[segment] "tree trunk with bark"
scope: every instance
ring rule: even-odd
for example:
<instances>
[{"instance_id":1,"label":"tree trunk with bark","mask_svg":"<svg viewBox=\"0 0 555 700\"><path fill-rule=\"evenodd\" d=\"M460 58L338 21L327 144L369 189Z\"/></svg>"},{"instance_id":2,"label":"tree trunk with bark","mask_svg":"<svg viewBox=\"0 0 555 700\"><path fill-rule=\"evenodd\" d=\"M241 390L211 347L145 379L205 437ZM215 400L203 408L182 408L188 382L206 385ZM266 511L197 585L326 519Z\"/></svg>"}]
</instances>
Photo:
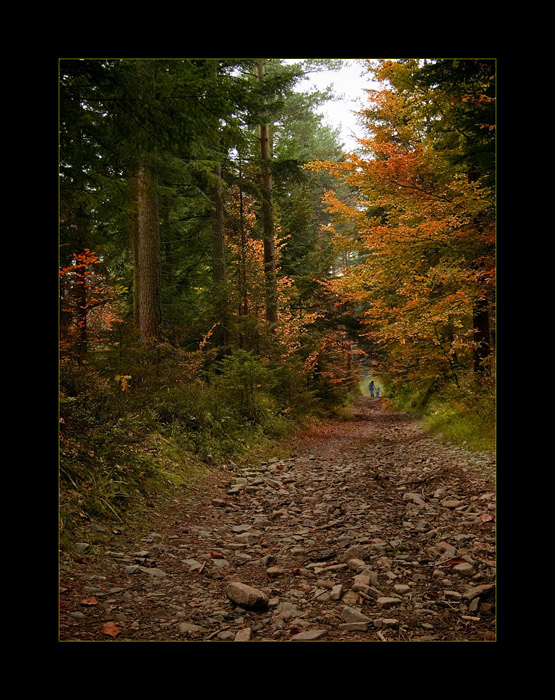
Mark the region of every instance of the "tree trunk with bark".
<instances>
[{"instance_id":1,"label":"tree trunk with bark","mask_svg":"<svg viewBox=\"0 0 555 700\"><path fill-rule=\"evenodd\" d=\"M162 334L161 284L160 259L160 237L158 211L158 203L153 175L145 165L140 165L132 178L131 186L133 200L131 230L131 247L133 258L133 303L135 324L143 341L150 342L160 341Z\"/></svg>"},{"instance_id":2,"label":"tree trunk with bark","mask_svg":"<svg viewBox=\"0 0 555 700\"><path fill-rule=\"evenodd\" d=\"M269 324L275 324L278 320L277 279L276 274L272 187L271 160L271 149L269 127L268 123L262 119L259 127L261 162L263 233L265 282L266 298L266 319ZM257 66L258 80L263 83L265 72L263 60L259 60Z\"/></svg>"},{"instance_id":3,"label":"tree trunk with bark","mask_svg":"<svg viewBox=\"0 0 555 700\"><path fill-rule=\"evenodd\" d=\"M225 347L228 342L228 309L227 286L226 251L224 209L221 176L221 165L216 165L213 170L216 180L211 192L212 206L212 257L213 299L215 315L218 325L214 332L214 341L218 346Z\"/></svg>"}]
</instances>

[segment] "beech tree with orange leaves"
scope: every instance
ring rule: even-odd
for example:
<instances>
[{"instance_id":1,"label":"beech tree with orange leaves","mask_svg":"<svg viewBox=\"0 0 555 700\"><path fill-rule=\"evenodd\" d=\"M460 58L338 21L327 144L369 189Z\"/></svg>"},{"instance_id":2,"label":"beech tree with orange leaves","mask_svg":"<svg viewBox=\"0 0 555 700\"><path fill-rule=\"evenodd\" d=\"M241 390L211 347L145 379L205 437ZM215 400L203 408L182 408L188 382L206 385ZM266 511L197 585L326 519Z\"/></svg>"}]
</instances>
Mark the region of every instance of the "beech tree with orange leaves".
<instances>
[{"instance_id":1,"label":"beech tree with orange leaves","mask_svg":"<svg viewBox=\"0 0 555 700\"><path fill-rule=\"evenodd\" d=\"M60 345L62 359L77 359L83 361L86 356L91 343L97 345L105 342L114 326L121 322L123 312L122 295L125 291L122 286L109 283L104 275L97 271L101 261L96 254L87 248L81 253L75 254L70 265L60 269L61 313L61 322Z\"/></svg>"},{"instance_id":2,"label":"beech tree with orange leaves","mask_svg":"<svg viewBox=\"0 0 555 700\"><path fill-rule=\"evenodd\" d=\"M338 252L351 261L325 286L343 302L363 303L362 333L372 345L375 370L395 384L418 383L434 389L449 381L459 387L463 381L492 377L494 355L493 350L495 307L495 201L494 197L495 115L495 65L493 61L408 60L368 62L367 66L382 88L369 91L367 106L359 113L366 132L359 153L347 155L343 162L311 163L312 170L327 170L351 188L352 200L347 202L330 189L325 198L334 223L331 229Z\"/></svg>"}]
</instances>

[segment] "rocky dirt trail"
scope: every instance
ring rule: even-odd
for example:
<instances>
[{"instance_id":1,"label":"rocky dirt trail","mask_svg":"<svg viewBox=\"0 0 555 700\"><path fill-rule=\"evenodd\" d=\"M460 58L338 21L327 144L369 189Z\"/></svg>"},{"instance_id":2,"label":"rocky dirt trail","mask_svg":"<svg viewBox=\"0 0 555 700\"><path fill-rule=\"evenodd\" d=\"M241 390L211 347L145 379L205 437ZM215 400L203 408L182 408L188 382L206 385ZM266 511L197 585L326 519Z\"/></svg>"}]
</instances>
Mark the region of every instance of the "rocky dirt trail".
<instances>
[{"instance_id":1,"label":"rocky dirt trail","mask_svg":"<svg viewBox=\"0 0 555 700\"><path fill-rule=\"evenodd\" d=\"M413 417L389 411L384 399L360 399L354 420L312 428L293 444L289 457L249 468L212 470L201 488L156 507L152 532L123 529L100 546L94 543L94 529L89 542L81 542L82 556L61 565L59 641L255 641L367 642L372 641L495 641L495 472L493 455L446 446L423 432Z\"/></svg>"}]
</instances>

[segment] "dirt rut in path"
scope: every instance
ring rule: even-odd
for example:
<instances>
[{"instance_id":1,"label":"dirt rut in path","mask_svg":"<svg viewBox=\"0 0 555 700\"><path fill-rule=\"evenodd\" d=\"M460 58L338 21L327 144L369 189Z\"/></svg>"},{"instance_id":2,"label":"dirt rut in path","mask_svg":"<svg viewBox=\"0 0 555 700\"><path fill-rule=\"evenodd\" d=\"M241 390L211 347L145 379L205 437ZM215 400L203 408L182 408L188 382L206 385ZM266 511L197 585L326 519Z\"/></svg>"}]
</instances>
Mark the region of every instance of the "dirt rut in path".
<instances>
[{"instance_id":1,"label":"dirt rut in path","mask_svg":"<svg viewBox=\"0 0 555 700\"><path fill-rule=\"evenodd\" d=\"M287 458L241 470L212 472L203 490L157 507L156 529L140 536L125 531L101 547L84 544L81 558L61 567L60 641L332 641L490 641L495 639L495 496L493 456L445 447L422 431L415 420L403 414L389 412L383 399L360 399L354 421L326 424L303 433Z\"/></svg>"}]
</instances>

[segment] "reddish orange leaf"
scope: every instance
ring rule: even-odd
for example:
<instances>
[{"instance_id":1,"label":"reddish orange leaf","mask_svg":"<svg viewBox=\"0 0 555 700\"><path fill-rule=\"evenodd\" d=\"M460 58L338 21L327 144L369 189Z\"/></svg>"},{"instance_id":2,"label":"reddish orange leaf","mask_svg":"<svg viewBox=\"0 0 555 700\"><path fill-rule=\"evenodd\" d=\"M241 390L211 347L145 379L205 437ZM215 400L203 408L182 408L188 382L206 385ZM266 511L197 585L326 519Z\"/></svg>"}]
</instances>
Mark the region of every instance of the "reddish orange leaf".
<instances>
[{"instance_id":1,"label":"reddish orange leaf","mask_svg":"<svg viewBox=\"0 0 555 700\"><path fill-rule=\"evenodd\" d=\"M459 557L455 557L450 559L444 564L447 566L453 566L457 564L464 563L469 563L464 559Z\"/></svg>"},{"instance_id":2,"label":"reddish orange leaf","mask_svg":"<svg viewBox=\"0 0 555 700\"><path fill-rule=\"evenodd\" d=\"M98 600L96 598L92 597L93 598L83 599L81 602L82 605L87 606L93 606L98 604Z\"/></svg>"},{"instance_id":3,"label":"reddish orange leaf","mask_svg":"<svg viewBox=\"0 0 555 700\"><path fill-rule=\"evenodd\" d=\"M104 624L102 629L102 633L115 638L121 633L121 629L116 626L114 622L108 622Z\"/></svg>"}]
</instances>

